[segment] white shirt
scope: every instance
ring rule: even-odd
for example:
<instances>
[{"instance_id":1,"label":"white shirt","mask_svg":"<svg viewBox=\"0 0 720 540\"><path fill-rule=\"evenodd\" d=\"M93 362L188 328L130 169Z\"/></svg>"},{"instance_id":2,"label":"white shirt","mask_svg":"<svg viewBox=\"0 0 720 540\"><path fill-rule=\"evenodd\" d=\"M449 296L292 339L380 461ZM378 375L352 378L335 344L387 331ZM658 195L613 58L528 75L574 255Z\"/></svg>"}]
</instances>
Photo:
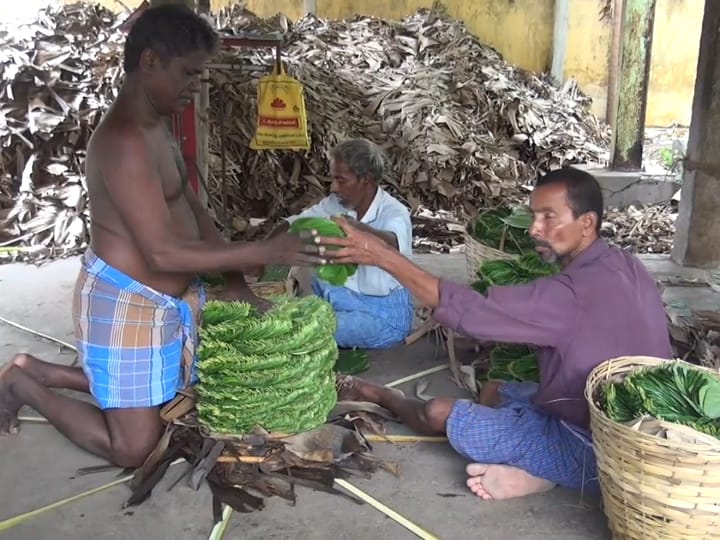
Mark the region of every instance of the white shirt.
<instances>
[{"instance_id":1,"label":"white shirt","mask_svg":"<svg viewBox=\"0 0 720 540\"><path fill-rule=\"evenodd\" d=\"M377 193L367 211L360 221L377 230L391 232L396 236L400 253L408 257L412 257L412 229L409 211L404 205L378 186ZM401 285L398 281L385 271L377 267L371 266L359 266L355 274L347 280L344 286L361 294L373 296L386 296ZM357 212L344 207L339 201L335 195L331 195L297 215L285 219L291 224L300 217L317 217L328 218L345 213L357 220Z\"/></svg>"}]
</instances>

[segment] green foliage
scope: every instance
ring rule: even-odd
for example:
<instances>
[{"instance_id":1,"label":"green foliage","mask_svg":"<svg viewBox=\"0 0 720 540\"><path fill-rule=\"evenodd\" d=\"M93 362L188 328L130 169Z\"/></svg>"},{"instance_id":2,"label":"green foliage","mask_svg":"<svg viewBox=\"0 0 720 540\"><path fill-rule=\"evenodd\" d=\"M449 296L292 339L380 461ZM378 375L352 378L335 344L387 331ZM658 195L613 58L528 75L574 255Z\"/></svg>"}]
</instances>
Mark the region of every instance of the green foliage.
<instances>
[{"instance_id":1,"label":"green foliage","mask_svg":"<svg viewBox=\"0 0 720 540\"><path fill-rule=\"evenodd\" d=\"M601 390L601 408L609 418L618 422L629 422L647 415L666 421L684 425L713 436L720 438L720 378L678 362L667 362L659 366L635 370L621 382L608 383Z\"/></svg>"},{"instance_id":2,"label":"green foliage","mask_svg":"<svg viewBox=\"0 0 720 540\"><path fill-rule=\"evenodd\" d=\"M490 368L485 376L482 380L497 380L521 382L526 381L539 382L539 376L537 359L533 348L523 345L500 345L493 348L490 354Z\"/></svg>"},{"instance_id":3,"label":"green foliage","mask_svg":"<svg viewBox=\"0 0 720 540\"><path fill-rule=\"evenodd\" d=\"M366 371L369 367L369 358L367 352L359 350L343 350L339 352L339 356L334 369L338 372L353 375Z\"/></svg>"},{"instance_id":4,"label":"green foliage","mask_svg":"<svg viewBox=\"0 0 720 540\"><path fill-rule=\"evenodd\" d=\"M528 234L528 230L532 222L532 216L528 210L523 208L515 208L501 207L482 212L471 224L470 234L473 238L482 243L510 254L521 254L526 251L534 248L534 242Z\"/></svg>"},{"instance_id":5,"label":"green foliage","mask_svg":"<svg viewBox=\"0 0 720 540\"><path fill-rule=\"evenodd\" d=\"M292 433L306 431L324 423L337 400L333 370L338 356L338 350L334 338L336 322L332 308L326 301L314 296L299 298L280 296L272 299L274 308L261 316L250 303L211 301L206 305L200 330L198 404L199 421L212 431L237 434L246 433L258 425L266 430Z\"/></svg>"},{"instance_id":6,"label":"green foliage","mask_svg":"<svg viewBox=\"0 0 720 540\"><path fill-rule=\"evenodd\" d=\"M316 230L320 236L331 237L345 237L344 230L332 220L323 218L308 217L306 218L300 218L294 221L289 230L293 233L298 233L302 231ZM348 278L355 274L357 268L357 264L330 264L316 266L316 271L319 278L333 285L338 286L344 285ZM328 246L329 249L338 249L338 246Z\"/></svg>"},{"instance_id":7,"label":"green foliage","mask_svg":"<svg viewBox=\"0 0 720 540\"><path fill-rule=\"evenodd\" d=\"M514 285L525 284L539 278L555 274L559 269L558 265L545 262L536 251L530 251L513 260L492 260L484 262L477 271L478 280L472 284L473 289L484 294L489 287L497 285Z\"/></svg>"},{"instance_id":8,"label":"green foliage","mask_svg":"<svg viewBox=\"0 0 720 540\"><path fill-rule=\"evenodd\" d=\"M478 280L472 284L472 288L484 295L490 286L502 286L526 284L539 278L555 274L559 269L558 265L546 263L535 251L530 251L513 260L492 260L484 262L477 271ZM539 373L536 354L534 348L521 344L516 345L498 345L490 352L490 366L487 372L479 377L479 381L493 380L514 381L519 382L528 381L539 382Z\"/></svg>"}]
</instances>

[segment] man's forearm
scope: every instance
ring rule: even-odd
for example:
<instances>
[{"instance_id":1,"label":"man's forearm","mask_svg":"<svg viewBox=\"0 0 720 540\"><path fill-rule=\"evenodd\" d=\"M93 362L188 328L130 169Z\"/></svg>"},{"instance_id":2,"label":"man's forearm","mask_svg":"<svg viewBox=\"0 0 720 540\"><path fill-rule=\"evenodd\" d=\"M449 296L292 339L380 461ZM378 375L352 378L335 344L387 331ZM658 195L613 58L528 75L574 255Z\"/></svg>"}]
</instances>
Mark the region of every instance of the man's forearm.
<instances>
[{"instance_id":1,"label":"man's forearm","mask_svg":"<svg viewBox=\"0 0 720 540\"><path fill-rule=\"evenodd\" d=\"M440 304L439 279L416 265L397 251L390 248L385 248L379 255L379 262L378 266L389 273L394 277L425 305L434 308Z\"/></svg>"},{"instance_id":2,"label":"man's forearm","mask_svg":"<svg viewBox=\"0 0 720 540\"><path fill-rule=\"evenodd\" d=\"M269 263L271 254L266 248L263 242L231 243L214 244L203 240L178 242L174 245L165 245L146 255L147 262L153 270L161 272L192 273L196 274L216 272L229 273L237 273L241 267L254 265L261 266Z\"/></svg>"}]
</instances>

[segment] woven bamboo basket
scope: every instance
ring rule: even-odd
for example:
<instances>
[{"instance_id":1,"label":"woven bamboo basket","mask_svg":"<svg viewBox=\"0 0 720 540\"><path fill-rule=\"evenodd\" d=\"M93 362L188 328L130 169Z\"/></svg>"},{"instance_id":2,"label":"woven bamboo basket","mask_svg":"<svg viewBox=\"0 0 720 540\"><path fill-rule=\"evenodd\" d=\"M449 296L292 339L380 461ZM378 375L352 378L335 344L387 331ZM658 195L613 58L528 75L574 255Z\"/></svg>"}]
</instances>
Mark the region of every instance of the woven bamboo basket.
<instances>
[{"instance_id":1,"label":"woven bamboo basket","mask_svg":"<svg viewBox=\"0 0 720 540\"><path fill-rule=\"evenodd\" d=\"M695 444L643 433L627 425L610 420L599 408L599 391L603 382L620 380L636 368L656 365L665 361L657 358L637 356L616 358L605 362L593 370L587 379L585 394L590 410L593 439L605 512L614 538L643 540L666 539L701 540L720 539L720 441L685 427L666 423L679 433L683 431L698 435L700 443ZM696 369L711 370L683 362Z\"/></svg>"},{"instance_id":2,"label":"woven bamboo basket","mask_svg":"<svg viewBox=\"0 0 720 540\"><path fill-rule=\"evenodd\" d=\"M478 241L472 237L468 230L474 222L475 218L467 223L463 232L465 244L465 255L468 278L471 283L477 279L477 269L485 262L491 260L510 260L516 258L517 256L505 252L491 247Z\"/></svg>"}]
</instances>

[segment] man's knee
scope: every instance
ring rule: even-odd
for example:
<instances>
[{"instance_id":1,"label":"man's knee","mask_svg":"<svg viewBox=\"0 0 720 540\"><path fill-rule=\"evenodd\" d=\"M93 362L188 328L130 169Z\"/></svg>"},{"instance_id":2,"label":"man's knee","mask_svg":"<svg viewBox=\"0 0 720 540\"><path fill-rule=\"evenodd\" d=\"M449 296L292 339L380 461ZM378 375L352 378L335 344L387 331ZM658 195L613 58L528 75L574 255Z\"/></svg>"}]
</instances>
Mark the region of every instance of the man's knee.
<instances>
[{"instance_id":1,"label":"man's knee","mask_svg":"<svg viewBox=\"0 0 720 540\"><path fill-rule=\"evenodd\" d=\"M138 467L142 465L148 456L156 447L162 435L163 431L159 411L155 406L151 408L127 409L117 409L106 412L106 419L110 430L111 456L116 465L124 467Z\"/></svg>"},{"instance_id":2,"label":"man's knee","mask_svg":"<svg viewBox=\"0 0 720 540\"><path fill-rule=\"evenodd\" d=\"M452 410L455 400L444 398L435 398L426 402L423 409L424 422L432 429L437 432L445 432L446 428L446 424Z\"/></svg>"},{"instance_id":3,"label":"man's knee","mask_svg":"<svg viewBox=\"0 0 720 540\"><path fill-rule=\"evenodd\" d=\"M30 362L31 362L35 359L30 355L25 353L18 353L13 356L11 363L16 366L22 368L26 368Z\"/></svg>"},{"instance_id":4,"label":"man's knee","mask_svg":"<svg viewBox=\"0 0 720 540\"><path fill-rule=\"evenodd\" d=\"M130 468L136 468L142 466L148 455L154 450L160 438L154 439L145 438L145 440L113 441L113 445L111 454L114 464L121 467Z\"/></svg>"}]
</instances>

